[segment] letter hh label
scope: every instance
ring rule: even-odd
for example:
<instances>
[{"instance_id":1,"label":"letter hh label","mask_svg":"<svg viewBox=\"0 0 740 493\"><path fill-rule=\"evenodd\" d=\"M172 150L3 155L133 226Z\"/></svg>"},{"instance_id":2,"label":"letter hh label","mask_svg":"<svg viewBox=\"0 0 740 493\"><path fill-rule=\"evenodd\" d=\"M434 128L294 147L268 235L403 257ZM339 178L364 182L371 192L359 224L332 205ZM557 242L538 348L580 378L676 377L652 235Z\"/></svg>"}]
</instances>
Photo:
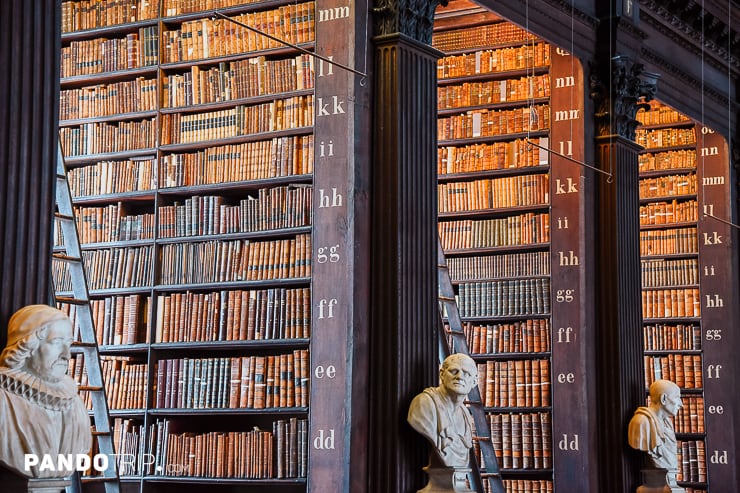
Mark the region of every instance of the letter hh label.
<instances>
[{"instance_id":1,"label":"letter hh label","mask_svg":"<svg viewBox=\"0 0 740 493\"><path fill-rule=\"evenodd\" d=\"M567 255L561 251L558 252L559 256L559 266L575 266L579 265L579 259L571 249Z\"/></svg>"},{"instance_id":2,"label":"letter hh label","mask_svg":"<svg viewBox=\"0 0 740 493\"><path fill-rule=\"evenodd\" d=\"M342 206L342 195L337 192L337 188L331 188L331 197L327 195L324 189L319 189L319 208L336 207Z\"/></svg>"}]
</instances>

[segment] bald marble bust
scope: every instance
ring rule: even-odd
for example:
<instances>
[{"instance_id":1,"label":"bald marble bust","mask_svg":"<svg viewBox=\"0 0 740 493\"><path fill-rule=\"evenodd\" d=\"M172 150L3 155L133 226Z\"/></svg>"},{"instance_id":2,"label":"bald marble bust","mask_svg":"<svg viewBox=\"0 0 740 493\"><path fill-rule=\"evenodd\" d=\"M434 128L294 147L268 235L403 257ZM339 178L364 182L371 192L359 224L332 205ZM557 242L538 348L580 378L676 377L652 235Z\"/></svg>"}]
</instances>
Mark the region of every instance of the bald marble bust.
<instances>
[{"instance_id":1,"label":"bald marble bust","mask_svg":"<svg viewBox=\"0 0 740 493\"><path fill-rule=\"evenodd\" d=\"M674 383L668 380L656 380L650 387L650 405L646 407L639 407L635 412L629 424L628 433L628 438L630 446L636 449L645 451L654 467L671 471L677 470L677 444L672 419L683 406L680 393L680 388Z\"/></svg>"},{"instance_id":2,"label":"bald marble bust","mask_svg":"<svg viewBox=\"0 0 740 493\"><path fill-rule=\"evenodd\" d=\"M476 362L465 354L453 354L445 359L440 370L440 386L428 388L414 398L409 408L408 423L434 446L433 461L448 467L465 468L469 466L469 451L472 446L472 417L464 402L468 394L476 384L478 376Z\"/></svg>"},{"instance_id":3,"label":"bald marble bust","mask_svg":"<svg viewBox=\"0 0 740 493\"><path fill-rule=\"evenodd\" d=\"M84 403L78 395L75 382L66 374L70 357L70 349L73 335L71 321L63 312L46 305L31 305L20 309L11 317L8 327L8 342L0 357L0 463L8 469L26 477L35 478L52 478L69 476L73 471L40 466L43 456L48 456L56 465L59 454L85 454L89 452L92 441L89 418ZM26 465L25 454L38 455L37 465Z\"/></svg>"}]
</instances>

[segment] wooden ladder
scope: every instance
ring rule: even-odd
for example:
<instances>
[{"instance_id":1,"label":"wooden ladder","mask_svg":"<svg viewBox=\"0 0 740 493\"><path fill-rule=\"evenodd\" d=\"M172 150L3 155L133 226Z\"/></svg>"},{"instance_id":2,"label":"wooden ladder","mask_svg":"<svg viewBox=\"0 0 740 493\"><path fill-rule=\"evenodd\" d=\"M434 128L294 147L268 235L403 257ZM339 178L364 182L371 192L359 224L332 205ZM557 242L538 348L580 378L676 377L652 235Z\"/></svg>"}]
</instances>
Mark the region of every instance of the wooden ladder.
<instances>
[{"instance_id":1,"label":"wooden ladder","mask_svg":"<svg viewBox=\"0 0 740 493\"><path fill-rule=\"evenodd\" d=\"M476 492L506 493L501 476L491 437L490 427L484 409L479 389L476 385L468 396L467 403L473 417L476 432L474 438L478 443L482 459L482 464L478 464L477 460L472 462L471 486ZM450 354L459 353L470 355L466 337L463 328L442 244L438 238L438 297L439 301L440 323L439 351L440 363ZM449 328L445 328L444 319L446 319ZM484 490L484 482L488 483L488 488Z\"/></svg>"},{"instance_id":2,"label":"wooden ladder","mask_svg":"<svg viewBox=\"0 0 740 493\"><path fill-rule=\"evenodd\" d=\"M54 289L54 299L58 305L74 305L75 318L79 328L79 340L74 342L72 346L73 355L82 353L87 374L88 385L79 386L79 391L87 391L91 397L94 428L93 435L93 450L108 457L108 466L101 476L81 477L81 483L104 483L105 493L119 493L120 485L114 452L109 412L101 368L98 346L94 328L88 288L78 232L73 209L71 196L61 144L58 149L56 184L56 206L55 219L61 227L64 241L63 248L64 252L56 251L52 254L53 261L67 264L72 289L71 295L60 295ZM68 493L79 492L81 487L80 481L74 480L72 486L67 489Z\"/></svg>"}]
</instances>

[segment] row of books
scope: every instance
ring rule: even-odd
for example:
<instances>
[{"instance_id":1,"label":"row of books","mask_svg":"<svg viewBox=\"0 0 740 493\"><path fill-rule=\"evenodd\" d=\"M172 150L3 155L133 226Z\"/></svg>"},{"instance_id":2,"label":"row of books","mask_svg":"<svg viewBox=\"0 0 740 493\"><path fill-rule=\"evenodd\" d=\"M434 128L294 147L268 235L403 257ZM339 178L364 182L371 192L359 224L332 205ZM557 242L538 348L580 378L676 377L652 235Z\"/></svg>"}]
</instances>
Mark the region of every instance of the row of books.
<instances>
[{"instance_id":1,"label":"row of books","mask_svg":"<svg viewBox=\"0 0 740 493\"><path fill-rule=\"evenodd\" d=\"M701 313L701 300L698 288L686 288L682 289L668 289L642 290L642 310L643 318L653 318L700 317Z\"/></svg>"},{"instance_id":2,"label":"row of books","mask_svg":"<svg viewBox=\"0 0 740 493\"><path fill-rule=\"evenodd\" d=\"M705 445L703 440L678 440L677 447L677 453L678 471L677 480L679 481L704 483L707 482L707 473Z\"/></svg>"},{"instance_id":3,"label":"row of books","mask_svg":"<svg viewBox=\"0 0 740 493\"><path fill-rule=\"evenodd\" d=\"M164 81L162 99L164 107L177 107L226 101L313 88L314 74L314 63L311 55L303 54L298 56L284 59L268 59L263 56L228 62L221 62L216 66L206 69L195 64L187 73L167 75Z\"/></svg>"},{"instance_id":4,"label":"row of books","mask_svg":"<svg viewBox=\"0 0 740 493\"><path fill-rule=\"evenodd\" d=\"M645 380L646 388L650 386L655 380L664 379L670 380L683 389L701 389L703 385L702 360L701 355L688 355L671 353L663 356L644 356L645 372Z\"/></svg>"},{"instance_id":5,"label":"row of books","mask_svg":"<svg viewBox=\"0 0 740 493\"><path fill-rule=\"evenodd\" d=\"M698 259L694 258L690 259L666 260L641 260L641 279L643 287L677 286L696 284L699 282L698 266Z\"/></svg>"},{"instance_id":6,"label":"row of books","mask_svg":"<svg viewBox=\"0 0 740 493\"><path fill-rule=\"evenodd\" d=\"M668 224L691 221L698 221L698 204L696 200L691 200L679 202L675 199L670 202L652 202L648 204L640 206L640 225Z\"/></svg>"},{"instance_id":7,"label":"row of books","mask_svg":"<svg viewBox=\"0 0 740 493\"><path fill-rule=\"evenodd\" d=\"M157 308L155 342L189 342L263 340L306 338L310 337L310 290L306 288L290 289L281 288L262 290L238 290L209 292L205 293L195 292L175 293L157 296Z\"/></svg>"},{"instance_id":8,"label":"row of books","mask_svg":"<svg viewBox=\"0 0 740 493\"><path fill-rule=\"evenodd\" d=\"M151 305L151 296L132 294L130 295L110 296L90 300L91 310L97 343L101 346L118 345L125 345L143 343L148 342L149 312ZM75 340L77 341L80 329L77 317L77 305L61 304L57 307L65 312L73 323Z\"/></svg>"},{"instance_id":9,"label":"row of books","mask_svg":"<svg viewBox=\"0 0 740 493\"><path fill-rule=\"evenodd\" d=\"M128 418L113 418L113 446L116 453L116 462L118 473L120 477L142 475L144 470L144 447L145 443L144 430L144 425L140 421Z\"/></svg>"},{"instance_id":10,"label":"row of books","mask_svg":"<svg viewBox=\"0 0 740 493\"><path fill-rule=\"evenodd\" d=\"M644 326L644 350L649 351L678 350L701 350L701 330L698 325L690 324L678 324L674 325L662 324L653 324Z\"/></svg>"},{"instance_id":11,"label":"row of books","mask_svg":"<svg viewBox=\"0 0 740 493\"><path fill-rule=\"evenodd\" d=\"M671 175L652 178L642 178L639 182L639 193L641 199L670 196L675 195L697 194L697 182L696 173L685 175Z\"/></svg>"},{"instance_id":12,"label":"row of books","mask_svg":"<svg viewBox=\"0 0 740 493\"><path fill-rule=\"evenodd\" d=\"M311 224L313 201L312 187L308 186L284 186L265 189L259 189L256 197L250 197L240 200L238 205L228 205L221 196L194 196L181 203L176 201L172 206L159 206L159 237L173 237L223 234L269 230L307 226Z\"/></svg>"},{"instance_id":13,"label":"row of books","mask_svg":"<svg viewBox=\"0 0 740 493\"><path fill-rule=\"evenodd\" d=\"M162 0L162 14L167 17L199 12L208 10L225 8L252 2L241 0Z\"/></svg>"},{"instance_id":14,"label":"row of books","mask_svg":"<svg viewBox=\"0 0 740 493\"><path fill-rule=\"evenodd\" d=\"M543 205L548 203L550 189L549 174L529 174L523 175L459 182L442 183L438 185L438 212L452 212L513 207L532 205Z\"/></svg>"},{"instance_id":15,"label":"row of books","mask_svg":"<svg viewBox=\"0 0 740 493\"><path fill-rule=\"evenodd\" d=\"M637 129L635 139L638 144L648 149L695 144L696 142L696 133L694 127L690 128L674 128L650 130Z\"/></svg>"},{"instance_id":16,"label":"row of books","mask_svg":"<svg viewBox=\"0 0 740 493\"><path fill-rule=\"evenodd\" d=\"M264 179L273 177L309 174L313 172L314 150L313 134L303 136L287 136L252 142L212 147L191 153L173 154L164 155L160 164L159 183L162 188L203 185Z\"/></svg>"},{"instance_id":17,"label":"row of books","mask_svg":"<svg viewBox=\"0 0 740 493\"><path fill-rule=\"evenodd\" d=\"M531 144L525 139L517 139L507 142L483 143L462 146L446 146L438 148L438 175L447 174L518 168L523 168L549 164L548 153ZM548 140L545 138L531 138L532 143L548 148Z\"/></svg>"},{"instance_id":18,"label":"row of books","mask_svg":"<svg viewBox=\"0 0 740 493\"><path fill-rule=\"evenodd\" d=\"M308 422L304 419L291 418L274 422L272 431L264 431L256 427L251 431L212 432L202 433L176 433L170 430L172 421L167 419L155 422L149 427L149 457L154 457L153 464L147 465L145 473L160 476L177 476L181 477L267 479L272 478L305 477L307 472L308 446Z\"/></svg>"},{"instance_id":19,"label":"row of books","mask_svg":"<svg viewBox=\"0 0 740 493\"><path fill-rule=\"evenodd\" d=\"M553 490L553 484L551 480L536 480L514 479L504 479L503 482L504 487L507 493L551 493ZM490 493L490 486L488 481L484 481L484 493Z\"/></svg>"},{"instance_id":20,"label":"row of books","mask_svg":"<svg viewBox=\"0 0 740 493\"><path fill-rule=\"evenodd\" d=\"M683 149L681 150L675 150L657 153L647 153L641 154L638 158L639 172L643 172L661 170L677 169L696 168L696 153L695 149Z\"/></svg>"},{"instance_id":21,"label":"row of books","mask_svg":"<svg viewBox=\"0 0 740 493\"><path fill-rule=\"evenodd\" d=\"M527 320L498 324L474 325L468 321L463 327L469 350L471 354L495 354L527 352L534 353L550 351L550 319L527 319Z\"/></svg>"},{"instance_id":22,"label":"row of books","mask_svg":"<svg viewBox=\"0 0 740 493\"><path fill-rule=\"evenodd\" d=\"M120 152L137 149L146 149L154 147L156 136L155 130L156 126L154 118L137 121L122 121L113 123L101 122L92 122L73 127L63 127L59 130L61 142L65 157L83 156L94 154Z\"/></svg>"},{"instance_id":23,"label":"row of books","mask_svg":"<svg viewBox=\"0 0 740 493\"><path fill-rule=\"evenodd\" d=\"M163 245L161 252L161 283L167 285L267 280L306 277L310 275L311 257L311 236L304 234L288 239L251 242L247 240L215 241L169 244Z\"/></svg>"},{"instance_id":24,"label":"row of books","mask_svg":"<svg viewBox=\"0 0 740 493\"><path fill-rule=\"evenodd\" d=\"M550 242L550 219L548 213L526 213L523 214L494 219L482 220L460 220L439 222L438 226L440 239L445 250L524 245Z\"/></svg>"},{"instance_id":25,"label":"row of books","mask_svg":"<svg viewBox=\"0 0 740 493\"><path fill-rule=\"evenodd\" d=\"M260 409L269 408L304 407L308 405L309 378L308 361L308 350L296 350L291 353L263 356L249 356L239 357L166 359L158 361L156 372L156 391L153 404L157 408L216 409L225 408L235 409L240 408Z\"/></svg>"},{"instance_id":26,"label":"row of books","mask_svg":"<svg viewBox=\"0 0 740 493\"><path fill-rule=\"evenodd\" d=\"M636 113L635 119L642 125L654 125L676 123L682 123L691 121L687 116L670 107L655 100L649 101L650 108L641 110Z\"/></svg>"},{"instance_id":27,"label":"row of books","mask_svg":"<svg viewBox=\"0 0 740 493\"><path fill-rule=\"evenodd\" d=\"M467 49L488 47L497 44L509 44L524 43L531 40L535 41L536 37L522 28L508 22L490 24L462 29L434 32L432 39L432 47L444 52Z\"/></svg>"},{"instance_id":28,"label":"row of books","mask_svg":"<svg viewBox=\"0 0 740 493\"><path fill-rule=\"evenodd\" d=\"M437 133L439 142L456 139L496 136L532 131L545 130L550 127L550 107L546 103L508 110L474 110L461 114L437 118Z\"/></svg>"},{"instance_id":29,"label":"row of books","mask_svg":"<svg viewBox=\"0 0 740 493\"><path fill-rule=\"evenodd\" d=\"M67 176L71 194L74 199L78 197L117 194L134 191L144 191L156 188L154 169L155 159L143 159L145 160L102 161L86 166L68 169Z\"/></svg>"},{"instance_id":30,"label":"row of books","mask_svg":"<svg viewBox=\"0 0 740 493\"><path fill-rule=\"evenodd\" d=\"M118 247L83 251L83 260L87 275L88 287L92 290L150 286L153 280L152 261L152 245L142 247ZM71 291L72 287L68 264L66 262L53 260L52 267L54 278L54 286L56 291Z\"/></svg>"},{"instance_id":31,"label":"row of books","mask_svg":"<svg viewBox=\"0 0 740 493\"><path fill-rule=\"evenodd\" d=\"M140 27L137 32L130 33L120 38L99 38L77 41L73 41L67 46L61 47L60 77L64 80L71 77L115 72L156 65L159 57L159 43L157 26Z\"/></svg>"},{"instance_id":32,"label":"row of books","mask_svg":"<svg viewBox=\"0 0 740 493\"><path fill-rule=\"evenodd\" d=\"M549 66L551 61L550 44L538 42L514 47L509 47L490 50L481 50L466 54L447 56L439 59L437 63L437 74L438 80L456 77L465 77L477 74L484 74L523 69L531 69Z\"/></svg>"},{"instance_id":33,"label":"row of books","mask_svg":"<svg viewBox=\"0 0 740 493\"><path fill-rule=\"evenodd\" d=\"M644 256L649 255L665 255L694 253L698 253L698 239L696 226L687 228L680 228L665 230L656 230L640 231L640 255Z\"/></svg>"},{"instance_id":34,"label":"row of books","mask_svg":"<svg viewBox=\"0 0 740 493\"><path fill-rule=\"evenodd\" d=\"M117 247L94 250L86 250L82 252L87 275L89 289L96 290L119 288L152 286L153 281L153 264L152 260L153 246L148 245L140 247Z\"/></svg>"},{"instance_id":35,"label":"row of books","mask_svg":"<svg viewBox=\"0 0 740 493\"><path fill-rule=\"evenodd\" d=\"M492 81L466 82L459 85L447 85L438 87L438 95L437 99L438 109L448 109L475 106L488 105L507 102L523 101L534 98L550 97L550 78L548 74Z\"/></svg>"},{"instance_id":36,"label":"row of books","mask_svg":"<svg viewBox=\"0 0 740 493\"><path fill-rule=\"evenodd\" d=\"M551 417L550 412L541 412L539 413L494 413L488 414L491 435L499 465L503 469L548 469L552 467L552 440Z\"/></svg>"},{"instance_id":37,"label":"row of books","mask_svg":"<svg viewBox=\"0 0 740 493\"><path fill-rule=\"evenodd\" d=\"M550 312L550 278L538 278L534 279L507 280L459 284L458 303L461 317L490 317L546 314Z\"/></svg>"},{"instance_id":38,"label":"row of books","mask_svg":"<svg viewBox=\"0 0 740 493\"><path fill-rule=\"evenodd\" d=\"M478 364L478 386L484 407L537 407L550 406L550 363L548 359L518 359L506 361L488 361L484 364Z\"/></svg>"},{"instance_id":39,"label":"row of books","mask_svg":"<svg viewBox=\"0 0 740 493\"><path fill-rule=\"evenodd\" d=\"M125 215L125 207L119 202L101 207L75 207L75 214L80 242L84 244L89 243L112 242L151 239L155 237L155 217L153 213L149 213L130 215Z\"/></svg>"},{"instance_id":40,"label":"row of books","mask_svg":"<svg viewBox=\"0 0 740 493\"><path fill-rule=\"evenodd\" d=\"M222 139L301 127L312 126L314 113L313 94L280 99L266 103L250 106L239 105L231 109L193 114L162 114L161 144L189 143Z\"/></svg>"},{"instance_id":41,"label":"row of books","mask_svg":"<svg viewBox=\"0 0 740 493\"><path fill-rule=\"evenodd\" d=\"M450 277L453 282L498 278L543 276L550 274L550 257L548 252L538 252L514 253L496 255L465 257L454 257L447 259L447 263Z\"/></svg>"},{"instance_id":42,"label":"row of books","mask_svg":"<svg viewBox=\"0 0 740 493\"><path fill-rule=\"evenodd\" d=\"M62 33L93 29L125 23L154 19L159 15L159 0L80 0L76 1L62 1Z\"/></svg>"},{"instance_id":43,"label":"row of books","mask_svg":"<svg viewBox=\"0 0 740 493\"><path fill-rule=\"evenodd\" d=\"M99 357L108 406L111 409L145 409L147 385L148 364L132 362L131 357L121 356L103 356ZM76 354L69 361L69 374L79 386L84 387L90 385L83 354ZM92 400L88 390L80 390L80 395L88 409L92 409Z\"/></svg>"},{"instance_id":44,"label":"row of books","mask_svg":"<svg viewBox=\"0 0 740 493\"><path fill-rule=\"evenodd\" d=\"M96 117L126 113L150 111L157 109L157 79L146 79L142 77L138 77L130 81L125 81L60 91L60 120L66 120Z\"/></svg>"},{"instance_id":45,"label":"row of books","mask_svg":"<svg viewBox=\"0 0 740 493\"><path fill-rule=\"evenodd\" d=\"M215 18L206 18L183 22L180 28L163 32L163 63L189 61L283 47L282 43L242 27L238 23L244 24L280 40L295 44L312 42L315 36L314 15L315 5L312 1L281 6L277 9L246 13L231 17L237 23Z\"/></svg>"}]
</instances>

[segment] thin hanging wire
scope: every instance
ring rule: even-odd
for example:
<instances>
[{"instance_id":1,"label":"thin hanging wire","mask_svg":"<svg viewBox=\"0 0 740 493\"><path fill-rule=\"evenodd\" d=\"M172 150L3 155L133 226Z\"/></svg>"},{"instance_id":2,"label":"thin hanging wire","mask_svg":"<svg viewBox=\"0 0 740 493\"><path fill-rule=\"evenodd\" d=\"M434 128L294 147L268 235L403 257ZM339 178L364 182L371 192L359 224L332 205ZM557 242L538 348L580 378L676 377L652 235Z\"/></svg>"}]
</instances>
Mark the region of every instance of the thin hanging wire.
<instances>
[{"instance_id":1,"label":"thin hanging wire","mask_svg":"<svg viewBox=\"0 0 740 493\"><path fill-rule=\"evenodd\" d=\"M355 74L361 76L360 85L363 87L367 78L367 74L364 73L342 64L334 61L328 58L289 42L276 37L270 34L263 32L258 29L236 20L218 11L214 11L213 21L217 17L230 21L248 30L272 40L295 49L302 53L306 54L320 60Z\"/></svg>"},{"instance_id":2,"label":"thin hanging wire","mask_svg":"<svg viewBox=\"0 0 740 493\"><path fill-rule=\"evenodd\" d=\"M532 141L531 136L531 125L533 121L537 121L537 114L534 105L534 91L532 90L532 83L534 76L534 57L532 56L532 65L530 74L529 60L526 61L526 73L530 80L530 97L528 101L530 109L530 124L528 125L526 141L527 145L535 147L548 152L548 162L551 162L550 155L555 155L574 163L607 176L607 183L612 183L613 177L611 170L608 172L567 155L554 150L550 146L550 142L548 139L548 148ZM574 0L571 0L571 43L570 47L571 65L571 74L573 74L575 69L574 48ZM529 34L529 0L526 0L525 7L525 29ZM574 90L571 90L570 97L571 107L573 107ZM571 119L570 126L570 136L572 141L573 133L573 122ZM535 40L533 36L532 41L532 53L534 53ZM552 45L550 45L551 53L552 59Z\"/></svg>"}]
</instances>

